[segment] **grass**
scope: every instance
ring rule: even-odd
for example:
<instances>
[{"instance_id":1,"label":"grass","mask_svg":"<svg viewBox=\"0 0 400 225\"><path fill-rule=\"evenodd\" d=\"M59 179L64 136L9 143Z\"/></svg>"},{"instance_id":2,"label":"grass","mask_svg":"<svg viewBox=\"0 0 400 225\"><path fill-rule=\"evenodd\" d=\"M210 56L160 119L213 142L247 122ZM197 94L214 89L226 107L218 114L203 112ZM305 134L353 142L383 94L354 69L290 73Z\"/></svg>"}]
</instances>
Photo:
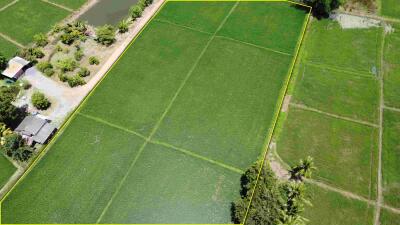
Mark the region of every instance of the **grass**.
<instances>
[{"instance_id":1,"label":"grass","mask_svg":"<svg viewBox=\"0 0 400 225\"><path fill-rule=\"evenodd\" d=\"M304 217L310 220L307 224L314 225L318 225L322 224L327 225L335 225L339 224L344 225L360 225L371 224L373 220L374 214L374 208L366 203L360 201L347 198L337 193L329 191L313 185L307 185L307 191L309 192L311 203L312 201L313 206L308 206L305 210Z\"/></svg>"},{"instance_id":2,"label":"grass","mask_svg":"<svg viewBox=\"0 0 400 225\"><path fill-rule=\"evenodd\" d=\"M384 51L384 95L385 105L400 108L400 89L398 88L400 84L400 63L398 59L400 58L399 47L400 49L400 26L394 26L394 32L386 35Z\"/></svg>"},{"instance_id":3,"label":"grass","mask_svg":"<svg viewBox=\"0 0 400 225\"><path fill-rule=\"evenodd\" d=\"M247 42L291 54L293 54L297 43L296 37L301 33L305 16L308 11L298 10L294 9L293 5L281 2L272 2L268 3L264 2L240 2L237 8L228 19L225 25L218 34L224 36ZM247 17L244 19L243 15Z\"/></svg>"},{"instance_id":4,"label":"grass","mask_svg":"<svg viewBox=\"0 0 400 225\"><path fill-rule=\"evenodd\" d=\"M377 124L378 119L379 97L379 89L378 80L372 78L359 76L335 71L324 68L320 68L312 66L306 66L300 75L294 95L294 102L301 104L327 112L360 120L372 122Z\"/></svg>"},{"instance_id":5,"label":"grass","mask_svg":"<svg viewBox=\"0 0 400 225\"><path fill-rule=\"evenodd\" d=\"M382 5L381 14L385 16L396 18L400 19L400 6L398 0L382 0Z\"/></svg>"},{"instance_id":6,"label":"grass","mask_svg":"<svg viewBox=\"0 0 400 225\"><path fill-rule=\"evenodd\" d=\"M379 71L377 59L378 57L378 46L381 46L378 42L381 32L381 28L359 29L342 29L338 23L331 20L314 20L310 29L306 43L307 49L306 58L307 62L311 62L337 68L343 70L368 74L373 75L374 70Z\"/></svg>"},{"instance_id":7,"label":"grass","mask_svg":"<svg viewBox=\"0 0 400 225\"><path fill-rule=\"evenodd\" d=\"M51 2L62 5L75 10L80 8L81 6L87 2L87 0L48 0Z\"/></svg>"},{"instance_id":8,"label":"grass","mask_svg":"<svg viewBox=\"0 0 400 225\"><path fill-rule=\"evenodd\" d=\"M400 131L400 112L395 112L388 110L384 110L384 119L383 142L382 164L383 178L383 186L384 202L397 208L400 208L400 177L398 172L400 169L400 143L399 139Z\"/></svg>"},{"instance_id":9,"label":"grass","mask_svg":"<svg viewBox=\"0 0 400 225\"><path fill-rule=\"evenodd\" d=\"M179 10L179 18L173 16L182 2L169 2L157 19L149 24L85 103L77 115L37 165L3 202L2 212L2 223L96 223L99 218L101 223L158 223L230 223L230 203L238 198L240 186L240 170L231 167L245 168L254 162L263 150L265 139L293 57L224 38L217 37L212 40L208 31L214 32L228 14L231 3L222 2L218 3L204 2L202 7L198 2L187 2L187 10ZM258 21L250 20L246 26L255 26ZM303 23L305 16L297 17L299 25ZM159 140L168 142L163 145L155 140L152 134ZM299 33L291 38L295 44ZM288 28L283 26L279 32L285 32ZM208 32L199 32L195 29L203 29ZM136 137L135 131L144 137ZM222 8L211 10L213 6ZM266 9L265 13L275 13ZM245 19L249 16L245 14L241 17ZM293 14L299 13L293 8Z\"/></svg>"},{"instance_id":10,"label":"grass","mask_svg":"<svg viewBox=\"0 0 400 225\"><path fill-rule=\"evenodd\" d=\"M2 204L2 223L94 223L111 197L144 140L124 131L90 120L78 115L64 132L51 149L35 168L12 192L10 196L6 198Z\"/></svg>"},{"instance_id":11,"label":"grass","mask_svg":"<svg viewBox=\"0 0 400 225\"><path fill-rule=\"evenodd\" d=\"M398 223L400 220L400 214L396 214L390 211L383 209L381 210L380 219L380 225L393 225L398 224Z\"/></svg>"},{"instance_id":12,"label":"grass","mask_svg":"<svg viewBox=\"0 0 400 225\"><path fill-rule=\"evenodd\" d=\"M132 170L123 186L100 223L149 223L230 223L230 204L239 197L238 189L241 175L222 168L162 146L158 145L149 144L143 152L143 154Z\"/></svg>"},{"instance_id":13,"label":"grass","mask_svg":"<svg viewBox=\"0 0 400 225\"><path fill-rule=\"evenodd\" d=\"M0 0L0 8L1 8L12 2L14 0Z\"/></svg>"},{"instance_id":14,"label":"grass","mask_svg":"<svg viewBox=\"0 0 400 225\"><path fill-rule=\"evenodd\" d=\"M136 42L118 63L118 66L110 72L109 76L103 81L101 85L92 96L83 110L85 114L91 115L138 132L146 136L148 136L167 106L181 83L210 37L208 35L200 33L168 24L153 21L141 35ZM104 110L104 105L109 106Z\"/></svg>"},{"instance_id":15,"label":"grass","mask_svg":"<svg viewBox=\"0 0 400 225\"><path fill-rule=\"evenodd\" d=\"M202 59L197 66L192 76L180 94L171 110L164 120L155 136L157 139L224 163L243 169L249 167L262 152L266 135L271 124L279 94L288 71L291 57L220 38L216 38L211 44Z\"/></svg>"},{"instance_id":16,"label":"grass","mask_svg":"<svg viewBox=\"0 0 400 225\"><path fill-rule=\"evenodd\" d=\"M19 47L10 42L6 40L1 37L0 38L0 53L2 53L5 57L9 58L13 56L17 52L18 48Z\"/></svg>"},{"instance_id":17,"label":"grass","mask_svg":"<svg viewBox=\"0 0 400 225\"><path fill-rule=\"evenodd\" d=\"M61 9L57 7L41 1L21 0L8 8L0 13L0 28L1 32L9 36L24 45L30 43L32 40L34 35L38 33L46 33L50 30L53 25L61 20L66 17L69 13L68 11Z\"/></svg>"},{"instance_id":18,"label":"grass","mask_svg":"<svg viewBox=\"0 0 400 225\"><path fill-rule=\"evenodd\" d=\"M2 154L1 152L0 155L0 189L5 185L8 180L13 174L16 170L16 169Z\"/></svg>"},{"instance_id":19,"label":"grass","mask_svg":"<svg viewBox=\"0 0 400 225\"><path fill-rule=\"evenodd\" d=\"M316 113L294 108L291 108L285 125L277 143L277 151L283 160L291 165L297 163L300 158L313 157L317 168L315 175L316 179L342 189L355 193L374 200L376 189L377 159L377 150L378 130L370 127L330 117Z\"/></svg>"}]
</instances>

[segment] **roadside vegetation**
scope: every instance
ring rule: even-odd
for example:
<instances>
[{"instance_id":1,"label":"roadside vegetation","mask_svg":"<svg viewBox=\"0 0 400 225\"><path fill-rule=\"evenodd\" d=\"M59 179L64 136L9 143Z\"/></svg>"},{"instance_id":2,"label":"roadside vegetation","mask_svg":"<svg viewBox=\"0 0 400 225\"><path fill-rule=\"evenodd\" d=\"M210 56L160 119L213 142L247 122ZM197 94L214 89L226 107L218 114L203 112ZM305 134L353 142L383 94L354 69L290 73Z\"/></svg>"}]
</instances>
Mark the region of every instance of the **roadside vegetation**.
<instances>
[{"instance_id":1,"label":"roadside vegetation","mask_svg":"<svg viewBox=\"0 0 400 225\"><path fill-rule=\"evenodd\" d=\"M43 93L39 92L34 92L36 93L32 94L31 100L34 107L40 110L44 110L48 109L51 105L51 103L46 97Z\"/></svg>"}]
</instances>

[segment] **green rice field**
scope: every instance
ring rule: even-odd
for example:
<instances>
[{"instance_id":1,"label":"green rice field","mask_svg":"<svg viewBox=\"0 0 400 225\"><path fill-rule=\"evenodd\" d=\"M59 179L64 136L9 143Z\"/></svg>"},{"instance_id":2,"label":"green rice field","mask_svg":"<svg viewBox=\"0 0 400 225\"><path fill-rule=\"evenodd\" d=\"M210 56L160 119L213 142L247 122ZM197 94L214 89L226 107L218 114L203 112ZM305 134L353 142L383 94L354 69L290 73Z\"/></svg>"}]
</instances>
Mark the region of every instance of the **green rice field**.
<instances>
[{"instance_id":1,"label":"green rice field","mask_svg":"<svg viewBox=\"0 0 400 225\"><path fill-rule=\"evenodd\" d=\"M1 52L4 56L8 57L12 57L17 51L18 50L18 46L17 46L5 39L1 37L0 38L0 46Z\"/></svg>"},{"instance_id":2,"label":"green rice field","mask_svg":"<svg viewBox=\"0 0 400 225\"><path fill-rule=\"evenodd\" d=\"M16 168L5 158L6 157L1 154L0 155L0 190L3 186L13 174L16 170Z\"/></svg>"},{"instance_id":3,"label":"green rice field","mask_svg":"<svg viewBox=\"0 0 400 225\"><path fill-rule=\"evenodd\" d=\"M382 4L381 14L384 16L400 19L400 5L398 1L396 0L380 0L382 1L381 5Z\"/></svg>"},{"instance_id":4,"label":"green rice field","mask_svg":"<svg viewBox=\"0 0 400 225\"><path fill-rule=\"evenodd\" d=\"M266 140L281 101L308 13L286 2L167 2L160 12L146 27L75 114L37 164L3 201L1 207L1 219L3 223L231 223L230 207L232 202L239 198L240 176L265 150ZM282 21L281 26L277 26L277 21ZM253 15L263 19L258 21Z\"/></svg>"},{"instance_id":5,"label":"green rice field","mask_svg":"<svg viewBox=\"0 0 400 225\"><path fill-rule=\"evenodd\" d=\"M87 0L51 0L51 2L62 5L64 6L75 10L80 8L83 4L87 2Z\"/></svg>"}]
</instances>

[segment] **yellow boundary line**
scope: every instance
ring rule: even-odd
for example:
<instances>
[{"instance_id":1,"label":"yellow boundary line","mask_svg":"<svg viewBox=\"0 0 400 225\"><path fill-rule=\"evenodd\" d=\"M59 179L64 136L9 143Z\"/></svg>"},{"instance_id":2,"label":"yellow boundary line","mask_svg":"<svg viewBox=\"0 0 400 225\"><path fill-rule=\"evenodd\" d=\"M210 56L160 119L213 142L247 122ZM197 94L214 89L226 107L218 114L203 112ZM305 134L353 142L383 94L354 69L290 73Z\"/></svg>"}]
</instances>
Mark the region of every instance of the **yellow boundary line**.
<instances>
[{"instance_id":1,"label":"yellow boundary line","mask_svg":"<svg viewBox=\"0 0 400 225\"><path fill-rule=\"evenodd\" d=\"M254 197L255 191L258 185L259 179L265 163L267 156L269 148L270 142L271 144L273 134L275 130L281 109L283 104L284 96L286 95L288 88L293 72L300 50L310 19L312 7L307 6L305 7L309 8L309 12L306 19L303 24L303 28L302 33L298 40L296 52L295 56L293 59L291 67L289 72L284 86L280 95L280 101L278 102L278 106L275 112L273 125L272 128L268 134L264 147L265 149L259 170L253 190L247 208L242 224L245 224L247 220L250 208L251 208L252 201ZM294 2L286 1L293 4L298 4ZM298 5L305 6L302 3Z\"/></svg>"},{"instance_id":2,"label":"yellow boundary line","mask_svg":"<svg viewBox=\"0 0 400 225\"><path fill-rule=\"evenodd\" d=\"M90 96L94 93L97 88L108 75L110 72L145 29L148 25L158 14L167 2L285 2L296 5L299 5L309 9L309 12L305 21L303 24L303 29L302 34L297 43L296 55L293 59L291 67L284 85L283 90L280 95L280 99L277 110L275 112L273 125L267 136L264 154L263 153L263 158L256 181L246 213L243 220L243 224L246 222L248 214L256 188L258 184L259 178L265 162L268 151L269 145L272 139L272 136L276 127L276 124L283 101L286 92L293 72L294 66L297 60L302 42L310 19L312 7L300 3L287 0L217 0L165 0L162 4L141 29L135 36L124 50L118 57L118 58L107 71L103 77L98 81L94 87L84 98L79 105L70 115L61 126L57 132L47 145L44 147L30 164L23 174L12 187L4 196L0 201L0 224L2 224L2 203L10 194L15 188L29 173L38 163L43 158L45 154L58 138L62 134L79 112L81 108L85 105Z\"/></svg>"}]
</instances>

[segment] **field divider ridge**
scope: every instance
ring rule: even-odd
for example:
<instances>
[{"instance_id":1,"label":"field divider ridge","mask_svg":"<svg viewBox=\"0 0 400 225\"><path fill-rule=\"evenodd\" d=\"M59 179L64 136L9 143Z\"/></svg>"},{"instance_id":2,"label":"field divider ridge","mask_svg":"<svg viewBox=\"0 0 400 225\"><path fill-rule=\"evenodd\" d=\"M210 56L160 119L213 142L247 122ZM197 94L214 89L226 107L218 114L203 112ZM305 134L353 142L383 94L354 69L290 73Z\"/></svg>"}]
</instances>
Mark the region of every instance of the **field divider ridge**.
<instances>
[{"instance_id":1,"label":"field divider ridge","mask_svg":"<svg viewBox=\"0 0 400 225\"><path fill-rule=\"evenodd\" d=\"M305 62L306 66L310 66L322 69L325 69L337 72L345 73L354 75L360 77L365 78L376 79L377 77L373 75L375 74L364 72L366 71L360 72L362 71L355 71L343 69L337 68L337 67L325 64L317 63L311 61L307 61Z\"/></svg>"},{"instance_id":2,"label":"field divider ridge","mask_svg":"<svg viewBox=\"0 0 400 225\"><path fill-rule=\"evenodd\" d=\"M88 115L81 112L77 112L77 114L86 118L109 126L124 131L128 133L133 134L143 139L147 140L149 138L137 132L121 126L115 124L107 121L103 119L93 116Z\"/></svg>"},{"instance_id":3,"label":"field divider ridge","mask_svg":"<svg viewBox=\"0 0 400 225\"><path fill-rule=\"evenodd\" d=\"M256 180L250 198L245 214L242 221L242 224L246 224L247 219L252 203L254 197L255 191L258 185L263 168L269 151L269 147L271 143L274 132L277 126L277 122L283 105L284 98L287 92L288 92L288 88L299 54L306 32L310 20L312 7L301 4L295 3L297 2L293 2L285 1L290 4L299 5L308 8L308 14L303 22L302 31L298 38L296 46L295 53L293 58L284 84L279 95L274 114L273 118L272 125L269 130L266 138L264 144L264 152L262 156L260 165Z\"/></svg>"},{"instance_id":4,"label":"field divider ridge","mask_svg":"<svg viewBox=\"0 0 400 225\"><path fill-rule=\"evenodd\" d=\"M317 113L331 117L343 120L360 124L376 128L379 128L379 124L375 124L370 122L355 119L330 113L317 109L311 107L296 103L290 103L290 106L300 109Z\"/></svg>"},{"instance_id":5,"label":"field divider ridge","mask_svg":"<svg viewBox=\"0 0 400 225\"><path fill-rule=\"evenodd\" d=\"M3 11L9 7L17 3L19 0L15 0L11 2L1 8L0 7L0 12Z\"/></svg>"},{"instance_id":6,"label":"field divider ridge","mask_svg":"<svg viewBox=\"0 0 400 225\"><path fill-rule=\"evenodd\" d=\"M192 27L179 24L166 20L160 19L154 19L154 21L167 24L182 28L183 28L194 31L199 32L204 34L213 35L213 33L208 32L193 28Z\"/></svg>"},{"instance_id":7,"label":"field divider ridge","mask_svg":"<svg viewBox=\"0 0 400 225\"><path fill-rule=\"evenodd\" d=\"M195 153L192 151L182 148L174 146L174 145L159 141L155 140L150 140L149 142L153 144L162 146L175 150L192 157L195 158L203 160L215 165L217 165L226 169L230 170L239 174L243 174L245 172L244 171L240 169L215 160L209 158Z\"/></svg>"},{"instance_id":8,"label":"field divider ridge","mask_svg":"<svg viewBox=\"0 0 400 225\"><path fill-rule=\"evenodd\" d=\"M269 48L262 46L247 42L239 40L233 38L220 35L217 35L216 37L240 43L257 48L265 50L276 53L288 56L292 56L293 58L293 54L288 53L277 50L275 50L271 48Z\"/></svg>"},{"instance_id":9,"label":"field divider ridge","mask_svg":"<svg viewBox=\"0 0 400 225\"><path fill-rule=\"evenodd\" d=\"M63 5L52 2L48 0L40 0L43 2L59 8L67 11L73 13L74 11L74 10L70 8Z\"/></svg>"},{"instance_id":10,"label":"field divider ridge","mask_svg":"<svg viewBox=\"0 0 400 225\"><path fill-rule=\"evenodd\" d=\"M118 194L125 182L134 166L147 145L150 141L160 126L162 122L172 106L181 91L185 85L187 81L193 73L199 62L203 56L210 45L216 34L222 27L225 23L228 18L232 13L237 6L239 2L237 0L235 4L231 9L224 19L222 21L217 29L210 38L196 59L193 65L170 101L170 102L157 122L151 132L149 136L142 145L138 151L134 160L133 160L126 173L120 182L116 190L106 205L96 222L96 225L100 223L111 205L113 201ZM157 12L156 15L160 11L168 0L166 0Z\"/></svg>"},{"instance_id":11,"label":"field divider ridge","mask_svg":"<svg viewBox=\"0 0 400 225\"><path fill-rule=\"evenodd\" d=\"M386 105L382 107L384 108L384 109L392 111L399 112L400 114L400 109L398 108L387 106Z\"/></svg>"},{"instance_id":12,"label":"field divider ridge","mask_svg":"<svg viewBox=\"0 0 400 225\"><path fill-rule=\"evenodd\" d=\"M0 32L0 38L2 38L7 41L21 48L25 48L25 46L12 38L9 36Z\"/></svg>"}]
</instances>

